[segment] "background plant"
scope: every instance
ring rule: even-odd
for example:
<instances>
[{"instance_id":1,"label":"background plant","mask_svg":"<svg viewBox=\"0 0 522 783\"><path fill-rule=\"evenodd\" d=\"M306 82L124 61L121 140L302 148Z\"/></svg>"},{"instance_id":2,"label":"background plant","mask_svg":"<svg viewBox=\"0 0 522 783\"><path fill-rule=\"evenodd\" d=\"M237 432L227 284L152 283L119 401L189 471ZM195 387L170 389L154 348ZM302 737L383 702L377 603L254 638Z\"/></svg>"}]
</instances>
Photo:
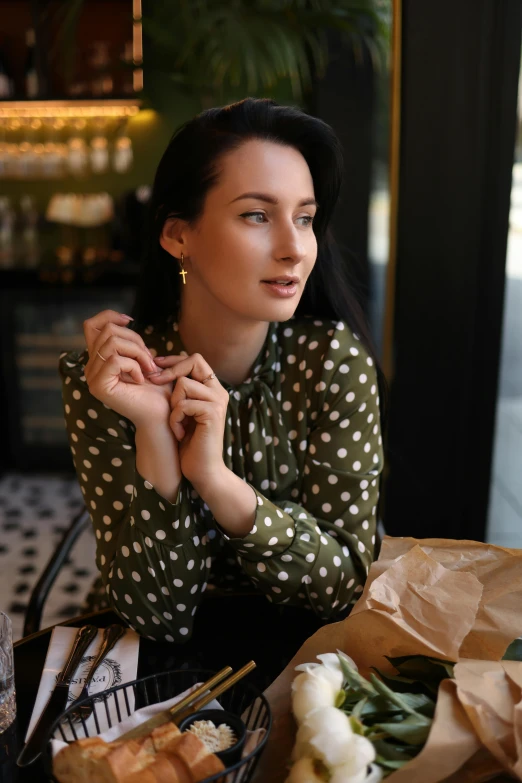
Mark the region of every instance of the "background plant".
<instances>
[{"instance_id":1,"label":"background plant","mask_svg":"<svg viewBox=\"0 0 522 783\"><path fill-rule=\"evenodd\" d=\"M314 74L321 79L329 60L329 32L340 35L359 62L368 52L377 70L383 67L388 49L391 13L389 0L175 0L150 0L144 6L143 28L148 41L146 69L149 84L153 75L161 75L182 91L199 94L204 104L227 100L236 95L264 95L274 90L283 81L288 81L294 99L299 102L311 86ZM86 0L68 0L58 7L59 21L58 48L71 52L76 26Z\"/></svg>"}]
</instances>

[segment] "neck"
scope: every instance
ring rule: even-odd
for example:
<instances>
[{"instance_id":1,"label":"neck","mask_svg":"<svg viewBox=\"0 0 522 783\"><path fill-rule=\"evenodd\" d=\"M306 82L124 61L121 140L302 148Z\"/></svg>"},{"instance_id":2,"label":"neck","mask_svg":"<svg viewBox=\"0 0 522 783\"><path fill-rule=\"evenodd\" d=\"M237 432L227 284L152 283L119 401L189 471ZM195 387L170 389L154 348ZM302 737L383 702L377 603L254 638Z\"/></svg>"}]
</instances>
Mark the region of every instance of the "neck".
<instances>
[{"instance_id":1,"label":"neck","mask_svg":"<svg viewBox=\"0 0 522 783\"><path fill-rule=\"evenodd\" d=\"M265 341L269 326L268 322L248 320L224 308L217 302L212 303L206 302L204 307L193 301L183 293L178 324L179 333L184 346L189 354L200 353L208 363L219 379L233 386L242 383L250 376L253 365Z\"/></svg>"}]
</instances>

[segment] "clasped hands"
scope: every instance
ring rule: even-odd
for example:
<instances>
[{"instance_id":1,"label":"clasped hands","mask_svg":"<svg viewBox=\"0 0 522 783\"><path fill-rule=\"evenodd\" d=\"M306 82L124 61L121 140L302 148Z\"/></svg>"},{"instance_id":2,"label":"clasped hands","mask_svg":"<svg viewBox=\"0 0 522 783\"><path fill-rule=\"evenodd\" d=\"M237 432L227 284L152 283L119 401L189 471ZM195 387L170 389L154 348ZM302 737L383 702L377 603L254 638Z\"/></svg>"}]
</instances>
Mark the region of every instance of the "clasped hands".
<instances>
[{"instance_id":1,"label":"clasped hands","mask_svg":"<svg viewBox=\"0 0 522 783\"><path fill-rule=\"evenodd\" d=\"M141 336L127 328L132 318L107 309L84 322L84 332L90 357L85 368L85 376L91 393L104 404L132 421L135 427L168 424L178 442L181 473L197 488L198 484L216 479L226 468L223 461L223 441L229 394L215 377L202 383L212 374L212 369L200 354L154 357L145 344Z\"/></svg>"},{"instance_id":2,"label":"clasped hands","mask_svg":"<svg viewBox=\"0 0 522 783\"><path fill-rule=\"evenodd\" d=\"M183 474L194 484L215 478L221 469L225 468L223 460L223 442L229 395L216 377L208 379L213 371L201 354L196 353L189 356L179 355L155 357L154 362L163 369L149 375L147 380L158 388L171 388L169 424L178 442L181 469Z\"/></svg>"}]
</instances>

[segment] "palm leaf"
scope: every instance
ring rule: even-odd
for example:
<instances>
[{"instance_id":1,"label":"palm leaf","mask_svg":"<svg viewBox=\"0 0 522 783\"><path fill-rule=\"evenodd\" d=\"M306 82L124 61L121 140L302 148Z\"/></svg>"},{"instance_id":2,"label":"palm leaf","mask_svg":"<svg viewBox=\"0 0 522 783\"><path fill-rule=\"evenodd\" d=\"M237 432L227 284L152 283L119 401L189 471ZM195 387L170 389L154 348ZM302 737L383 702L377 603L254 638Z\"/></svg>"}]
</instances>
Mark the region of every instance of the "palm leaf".
<instances>
[{"instance_id":1,"label":"palm leaf","mask_svg":"<svg viewBox=\"0 0 522 783\"><path fill-rule=\"evenodd\" d=\"M208 93L209 88L217 94L244 86L248 94L271 89L282 79L289 79L294 97L300 100L304 92L310 88L314 71L320 77L324 74L328 60L327 30L337 31L353 52L357 62L362 62L366 51L377 69L386 62L386 45L390 37L390 0L176 0L156 0L145 11L143 26L153 45L153 68L169 76L171 80L189 90ZM61 20L59 46L68 41L70 54L74 46L74 35L84 0L65 0L58 7Z\"/></svg>"},{"instance_id":2,"label":"palm leaf","mask_svg":"<svg viewBox=\"0 0 522 783\"><path fill-rule=\"evenodd\" d=\"M342 0L335 3L330 0L227 0L193 0L188 10L186 1L180 4L182 12L174 14L171 5L159 3L150 18L144 18L144 28L157 47L164 50L164 69L174 68L183 73L186 85L192 89L207 87L210 73L214 90L245 83L248 92L269 89L282 78L289 78L295 97L299 98L311 85L312 69L322 75L328 59L326 29L337 29L349 43L358 59L362 59L365 48L376 61L386 29L377 10L377 0ZM173 62L172 51L177 52Z\"/></svg>"}]
</instances>

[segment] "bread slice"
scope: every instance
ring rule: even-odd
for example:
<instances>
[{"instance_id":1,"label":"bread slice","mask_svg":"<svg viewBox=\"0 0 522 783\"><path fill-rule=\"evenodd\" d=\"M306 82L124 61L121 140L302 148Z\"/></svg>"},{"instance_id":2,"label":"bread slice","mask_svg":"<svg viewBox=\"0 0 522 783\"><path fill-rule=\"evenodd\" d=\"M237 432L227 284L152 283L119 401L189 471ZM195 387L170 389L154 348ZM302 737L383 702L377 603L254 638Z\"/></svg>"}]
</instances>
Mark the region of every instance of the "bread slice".
<instances>
[{"instance_id":1,"label":"bread slice","mask_svg":"<svg viewBox=\"0 0 522 783\"><path fill-rule=\"evenodd\" d=\"M200 760L210 753L201 739L191 732L184 732L175 745L172 752L181 759L187 766L191 770L194 765Z\"/></svg>"},{"instance_id":2,"label":"bread slice","mask_svg":"<svg viewBox=\"0 0 522 783\"><path fill-rule=\"evenodd\" d=\"M155 759L155 751L153 742L149 735L138 740L131 740L120 743L115 747L110 743L108 753L100 759L97 772L101 776L100 780L104 783L123 783L129 774L142 771L152 764Z\"/></svg>"},{"instance_id":3,"label":"bread slice","mask_svg":"<svg viewBox=\"0 0 522 783\"><path fill-rule=\"evenodd\" d=\"M223 772L225 768L220 759L209 751L201 739L191 732L181 733L174 723L170 722L153 730L151 734L137 740L106 742L97 737L75 741L59 752L53 761L53 774L60 783L197 783L212 775Z\"/></svg>"},{"instance_id":4,"label":"bread slice","mask_svg":"<svg viewBox=\"0 0 522 783\"><path fill-rule=\"evenodd\" d=\"M181 737L182 735L178 727L173 722L169 721L163 725L156 728L152 731L150 735L156 751L158 753L162 751L170 752Z\"/></svg>"},{"instance_id":5,"label":"bread slice","mask_svg":"<svg viewBox=\"0 0 522 783\"><path fill-rule=\"evenodd\" d=\"M193 783L193 779L190 774L185 764L177 757L171 754L159 753L152 764L145 769L139 772L135 772L125 778L125 783Z\"/></svg>"},{"instance_id":6,"label":"bread slice","mask_svg":"<svg viewBox=\"0 0 522 783\"><path fill-rule=\"evenodd\" d=\"M184 732L175 744L172 752L181 759L187 766L191 775L193 783L197 783L210 775L224 771L225 768L220 759L209 751L201 739L191 732Z\"/></svg>"},{"instance_id":7,"label":"bread slice","mask_svg":"<svg viewBox=\"0 0 522 783\"><path fill-rule=\"evenodd\" d=\"M98 783L98 779L96 769L100 760L112 750L110 745L97 737L92 737L78 740L71 743L60 751L53 760L53 774L60 783Z\"/></svg>"},{"instance_id":8,"label":"bread slice","mask_svg":"<svg viewBox=\"0 0 522 783\"><path fill-rule=\"evenodd\" d=\"M220 772L224 771L225 767L221 760L214 753L209 753L191 766L190 771L192 776L192 780L196 783L216 774ZM222 778L218 780L225 780Z\"/></svg>"}]
</instances>

